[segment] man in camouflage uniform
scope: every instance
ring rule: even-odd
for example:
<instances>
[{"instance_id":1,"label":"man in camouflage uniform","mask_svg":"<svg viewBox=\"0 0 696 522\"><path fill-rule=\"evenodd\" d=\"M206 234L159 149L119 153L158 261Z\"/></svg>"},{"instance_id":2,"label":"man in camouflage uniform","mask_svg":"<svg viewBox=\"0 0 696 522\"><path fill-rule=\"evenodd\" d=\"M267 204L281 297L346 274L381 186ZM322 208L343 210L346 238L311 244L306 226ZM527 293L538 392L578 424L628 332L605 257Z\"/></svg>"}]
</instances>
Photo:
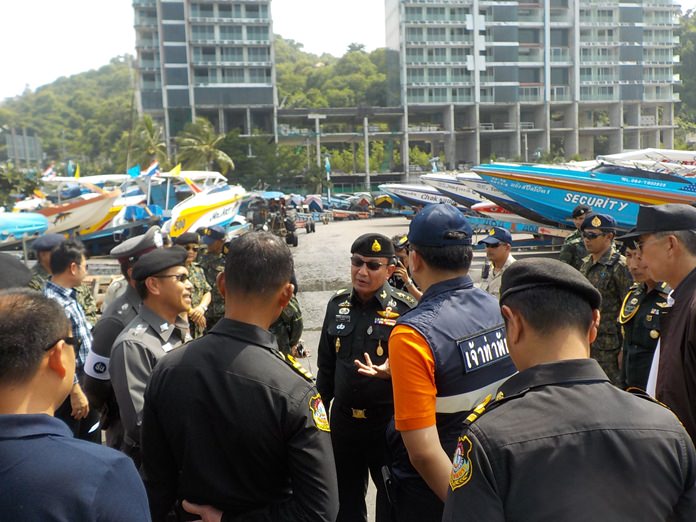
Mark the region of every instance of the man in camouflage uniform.
<instances>
[{"instance_id":1,"label":"man in camouflage uniform","mask_svg":"<svg viewBox=\"0 0 696 522\"><path fill-rule=\"evenodd\" d=\"M199 248L199 238L197 234L188 232L178 236L175 240L176 245L181 246L187 250L188 254L185 265L188 270L188 278L193 286L191 294L191 307L188 312L188 318L191 325L191 334L193 338L201 337L204 333L207 324L205 315L209 307L211 300L211 287L206 279L205 273L199 264L195 262Z\"/></svg>"},{"instance_id":2,"label":"man in camouflage uniform","mask_svg":"<svg viewBox=\"0 0 696 522\"><path fill-rule=\"evenodd\" d=\"M611 216L598 214L591 214L586 217L581 226L585 246L590 255L585 258L580 271L599 291L602 296L602 302L600 308L601 318L596 340L591 345L591 357L597 360L613 384L622 387L623 383L619 363L619 359L623 342L618 323L619 314L623 300L632 283L632 278L626 264L626 260L614 247L614 240L616 229L616 222Z\"/></svg>"},{"instance_id":3,"label":"man in camouflage uniform","mask_svg":"<svg viewBox=\"0 0 696 522\"><path fill-rule=\"evenodd\" d=\"M294 294L287 306L283 309L279 318L270 326L269 331L275 335L279 350L287 355L291 355L294 357L305 357L306 354L298 352L297 347L303 332L303 320L299 302Z\"/></svg>"},{"instance_id":4,"label":"man in camouflage uniform","mask_svg":"<svg viewBox=\"0 0 696 522\"><path fill-rule=\"evenodd\" d=\"M648 377L661 330L660 325L660 316L663 310L667 308L667 300L670 290L669 285L653 280L647 267L640 254L632 238L627 241L626 258L627 266L635 282L623 301L619 317L622 330L623 341L622 362L622 375L626 388L636 387L645 390L647 386Z\"/></svg>"},{"instance_id":5,"label":"man in camouflage uniform","mask_svg":"<svg viewBox=\"0 0 696 522\"><path fill-rule=\"evenodd\" d=\"M199 256L199 265L203 270L207 281L211 288L211 303L205 315L208 330L214 326L224 315L224 299L217 287L216 281L219 273L224 272L225 262L225 256L223 252L223 248L225 243L225 230L221 227L216 225L199 230L201 236L201 240L207 247L206 252Z\"/></svg>"},{"instance_id":6,"label":"man in camouflage uniform","mask_svg":"<svg viewBox=\"0 0 696 522\"><path fill-rule=\"evenodd\" d=\"M30 288L37 291L42 292L46 282L48 281L51 275L50 270L50 256L53 249L66 240L65 235L52 233L40 237L35 240L32 247L36 252L37 258L37 262L32 268L32 278L29 284ZM83 283L75 288L77 295L77 301L82 307L87 320L91 326L95 326L97 319L97 308L96 301L89 287Z\"/></svg>"},{"instance_id":7,"label":"man in camouflage uniform","mask_svg":"<svg viewBox=\"0 0 696 522\"><path fill-rule=\"evenodd\" d=\"M580 227L586 216L592 212L591 206L583 205L579 205L573 210L571 218L575 225L576 229L573 233L566 237L559 254L559 260L570 265L579 270L587 253L580 230Z\"/></svg>"}]
</instances>

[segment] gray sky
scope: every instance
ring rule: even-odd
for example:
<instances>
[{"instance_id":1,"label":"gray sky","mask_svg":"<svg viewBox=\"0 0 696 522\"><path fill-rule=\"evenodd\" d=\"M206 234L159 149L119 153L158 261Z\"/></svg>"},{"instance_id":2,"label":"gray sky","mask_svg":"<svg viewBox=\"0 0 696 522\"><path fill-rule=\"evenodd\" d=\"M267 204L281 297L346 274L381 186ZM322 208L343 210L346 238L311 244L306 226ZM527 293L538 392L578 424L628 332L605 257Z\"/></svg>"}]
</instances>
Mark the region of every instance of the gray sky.
<instances>
[{"instance_id":1,"label":"gray sky","mask_svg":"<svg viewBox=\"0 0 696 522\"><path fill-rule=\"evenodd\" d=\"M67 76L102 66L115 56L134 52L133 8L130 0L0 0L0 48L3 54L0 78L0 99L21 94L26 85L33 89L63 76ZM369 50L384 46L384 0L273 0L272 7L275 34L303 43L306 51L315 53L328 52L336 56L341 56L351 42L362 43ZM682 10L696 7L696 0L682 0Z\"/></svg>"}]
</instances>

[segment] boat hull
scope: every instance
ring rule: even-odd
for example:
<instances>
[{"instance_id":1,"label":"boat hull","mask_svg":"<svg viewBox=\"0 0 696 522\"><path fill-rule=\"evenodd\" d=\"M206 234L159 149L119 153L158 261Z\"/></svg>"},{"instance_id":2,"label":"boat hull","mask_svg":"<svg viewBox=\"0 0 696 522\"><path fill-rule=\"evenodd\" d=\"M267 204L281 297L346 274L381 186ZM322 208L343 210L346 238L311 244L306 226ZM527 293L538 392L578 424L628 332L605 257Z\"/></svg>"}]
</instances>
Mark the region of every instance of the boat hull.
<instances>
[{"instance_id":1,"label":"boat hull","mask_svg":"<svg viewBox=\"0 0 696 522\"><path fill-rule=\"evenodd\" d=\"M619 228L631 228L635 225L640 204L652 205L666 203L681 203L690 204L696 200L696 185L674 175L674 181L607 174L594 171L563 169L541 166L509 165L501 166L492 164L475 167L474 171L523 206L551 220L568 225L572 211L578 204L587 204L595 212L610 215L615 219Z\"/></svg>"},{"instance_id":2,"label":"boat hull","mask_svg":"<svg viewBox=\"0 0 696 522\"><path fill-rule=\"evenodd\" d=\"M481 203L483 199L480 194L472 190L463 183L458 180L454 175L444 174L427 174L419 177L422 182L435 188L444 195L450 198L461 205L465 206L469 208L477 204Z\"/></svg>"},{"instance_id":3,"label":"boat hull","mask_svg":"<svg viewBox=\"0 0 696 522\"><path fill-rule=\"evenodd\" d=\"M68 231L88 229L102 221L111 209L115 200L120 195L120 191L116 190L112 192L105 192L100 194L92 193L84 194L77 198L61 204L37 210L37 213L44 215L49 220L48 233L60 233Z\"/></svg>"},{"instance_id":4,"label":"boat hull","mask_svg":"<svg viewBox=\"0 0 696 522\"><path fill-rule=\"evenodd\" d=\"M225 227L237 216L246 192L241 186L220 185L205 190L190 197L177 205L172 209L171 218L165 225L165 229L172 237L176 237L186 232L194 232L201 228L217 225Z\"/></svg>"},{"instance_id":5,"label":"boat hull","mask_svg":"<svg viewBox=\"0 0 696 522\"><path fill-rule=\"evenodd\" d=\"M2 212L0 215L0 245L7 246L19 243L26 238L31 238L46 231L49 225L48 218L38 213L28 213Z\"/></svg>"},{"instance_id":6,"label":"boat hull","mask_svg":"<svg viewBox=\"0 0 696 522\"><path fill-rule=\"evenodd\" d=\"M385 184L379 185L379 189L393 198L403 203L408 206L423 206L435 203L439 203L456 204L452 199L444 195L436 189L428 185Z\"/></svg>"}]
</instances>

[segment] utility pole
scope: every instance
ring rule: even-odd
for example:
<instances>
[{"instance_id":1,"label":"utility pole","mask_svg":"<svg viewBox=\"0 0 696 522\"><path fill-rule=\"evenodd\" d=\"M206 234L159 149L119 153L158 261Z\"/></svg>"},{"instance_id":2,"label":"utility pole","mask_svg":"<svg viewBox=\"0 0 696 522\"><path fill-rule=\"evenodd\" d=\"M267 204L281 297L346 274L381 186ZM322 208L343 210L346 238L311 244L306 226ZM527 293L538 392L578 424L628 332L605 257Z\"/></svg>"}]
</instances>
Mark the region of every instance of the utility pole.
<instances>
[{"instance_id":1,"label":"utility pole","mask_svg":"<svg viewBox=\"0 0 696 522\"><path fill-rule=\"evenodd\" d=\"M365 173L366 171L366 189L369 194L371 191L370 167L369 162L369 149L368 126L368 118L366 115L363 120L364 147Z\"/></svg>"}]
</instances>

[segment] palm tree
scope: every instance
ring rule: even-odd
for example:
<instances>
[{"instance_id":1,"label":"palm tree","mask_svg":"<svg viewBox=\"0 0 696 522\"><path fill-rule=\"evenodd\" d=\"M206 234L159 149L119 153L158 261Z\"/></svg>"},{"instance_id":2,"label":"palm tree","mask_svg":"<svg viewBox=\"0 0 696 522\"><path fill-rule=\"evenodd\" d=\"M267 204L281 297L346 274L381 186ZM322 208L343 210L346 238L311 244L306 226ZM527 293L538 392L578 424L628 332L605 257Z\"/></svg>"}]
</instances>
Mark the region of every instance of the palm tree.
<instances>
[{"instance_id":1,"label":"palm tree","mask_svg":"<svg viewBox=\"0 0 696 522\"><path fill-rule=\"evenodd\" d=\"M225 136L216 133L212 124L204 118L199 117L192 123L188 124L184 130L175 138L178 146L178 161L182 163L185 169L191 169L202 168L210 171L215 163L219 167L223 175L236 167L229 155L219 148Z\"/></svg>"},{"instance_id":2,"label":"palm tree","mask_svg":"<svg viewBox=\"0 0 696 522\"><path fill-rule=\"evenodd\" d=\"M162 127L158 124L148 115L144 115L137 127L135 133L135 139L132 148L132 156L135 161L146 167L151 161L156 160L160 163L160 167L163 169L167 168L169 161L166 144Z\"/></svg>"}]
</instances>

